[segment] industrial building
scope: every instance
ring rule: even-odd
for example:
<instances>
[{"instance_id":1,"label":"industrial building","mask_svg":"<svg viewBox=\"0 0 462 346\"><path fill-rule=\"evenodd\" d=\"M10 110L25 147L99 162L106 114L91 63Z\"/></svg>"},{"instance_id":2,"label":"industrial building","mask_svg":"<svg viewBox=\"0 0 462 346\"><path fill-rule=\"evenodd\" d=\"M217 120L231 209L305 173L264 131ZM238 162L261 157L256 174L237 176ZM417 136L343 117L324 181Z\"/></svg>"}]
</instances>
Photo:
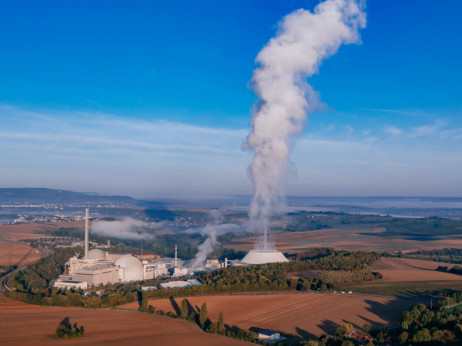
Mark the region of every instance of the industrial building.
<instances>
[{"instance_id":1,"label":"industrial building","mask_svg":"<svg viewBox=\"0 0 462 346\"><path fill-rule=\"evenodd\" d=\"M65 263L65 271L54 284L54 287L63 289L72 288L86 289L88 287L118 283L147 280L162 277L166 278L170 277L177 278L191 275L195 273L226 268L230 265L235 266L255 265L259 264L281 262L288 262L287 258L279 250L252 250L240 261L236 260L230 261L226 260L221 264L217 259L207 260L202 268L195 267L192 260L180 260L177 255L178 251L175 245L175 258L158 258L158 256L145 256L141 260L129 254L112 254L103 251L99 248L89 250L89 210L85 209L85 225L84 256L74 256ZM181 288L185 281L181 281L179 284Z\"/></svg>"},{"instance_id":2,"label":"industrial building","mask_svg":"<svg viewBox=\"0 0 462 346\"><path fill-rule=\"evenodd\" d=\"M159 277L180 277L194 274L187 266L188 261L184 261L178 258L177 253L177 246L175 246L175 258L158 258L152 257L141 260L129 254L111 254L98 249L89 250L89 210L86 208L85 217L85 242L84 240L85 251L83 257L75 256L69 259L65 265L65 271L54 284L54 287L63 289L72 288L77 288L84 289L88 287L111 284L122 282L138 281L151 279L155 279ZM204 268L196 269L195 271L215 270L223 266L218 260L207 260Z\"/></svg>"}]
</instances>

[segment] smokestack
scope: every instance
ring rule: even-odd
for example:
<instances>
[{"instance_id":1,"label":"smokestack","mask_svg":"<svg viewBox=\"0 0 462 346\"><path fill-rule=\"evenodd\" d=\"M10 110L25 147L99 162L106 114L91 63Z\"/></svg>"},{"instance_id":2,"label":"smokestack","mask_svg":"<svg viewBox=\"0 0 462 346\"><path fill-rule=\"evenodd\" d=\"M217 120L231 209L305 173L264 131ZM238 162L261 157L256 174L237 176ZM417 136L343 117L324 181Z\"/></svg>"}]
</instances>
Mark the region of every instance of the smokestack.
<instances>
[{"instance_id":1,"label":"smokestack","mask_svg":"<svg viewBox=\"0 0 462 346\"><path fill-rule=\"evenodd\" d=\"M175 245L175 255L174 266L176 269L177 265L177 245Z\"/></svg>"},{"instance_id":2,"label":"smokestack","mask_svg":"<svg viewBox=\"0 0 462 346\"><path fill-rule=\"evenodd\" d=\"M87 259L88 257L89 238L89 210L87 207L85 210L85 257L83 258Z\"/></svg>"},{"instance_id":3,"label":"smokestack","mask_svg":"<svg viewBox=\"0 0 462 346\"><path fill-rule=\"evenodd\" d=\"M225 258L225 268L229 267L228 266L228 258Z\"/></svg>"},{"instance_id":4,"label":"smokestack","mask_svg":"<svg viewBox=\"0 0 462 346\"><path fill-rule=\"evenodd\" d=\"M110 248L110 240L108 240L107 243L107 247Z\"/></svg>"}]
</instances>

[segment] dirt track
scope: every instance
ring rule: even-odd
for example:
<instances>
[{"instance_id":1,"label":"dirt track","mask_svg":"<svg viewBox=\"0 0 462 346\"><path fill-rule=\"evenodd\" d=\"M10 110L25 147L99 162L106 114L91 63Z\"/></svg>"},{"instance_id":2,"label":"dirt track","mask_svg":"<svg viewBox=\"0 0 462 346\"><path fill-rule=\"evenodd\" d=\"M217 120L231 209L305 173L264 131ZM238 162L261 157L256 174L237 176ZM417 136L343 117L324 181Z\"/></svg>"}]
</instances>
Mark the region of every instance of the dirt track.
<instances>
[{"instance_id":1,"label":"dirt track","mask_svg":"<svg viewBox=\"0 0 462 346\"><path fill-rule=\"evenodd\" d=\"M0 345L43 345L64 344L68 345L81 344L116 345L154 344L161 345L242 345L248 344L237 340L204 333L196 326L185 321L152 315L144 313L108 310L96 310L76 308L47 307L30 305L0 296ZM82 338L67 340L57 340L54 336L57 325L66 316L70 317L71 323L77 322L79 326L83 324L86 335Z\"/></svg>"}]
</instances>

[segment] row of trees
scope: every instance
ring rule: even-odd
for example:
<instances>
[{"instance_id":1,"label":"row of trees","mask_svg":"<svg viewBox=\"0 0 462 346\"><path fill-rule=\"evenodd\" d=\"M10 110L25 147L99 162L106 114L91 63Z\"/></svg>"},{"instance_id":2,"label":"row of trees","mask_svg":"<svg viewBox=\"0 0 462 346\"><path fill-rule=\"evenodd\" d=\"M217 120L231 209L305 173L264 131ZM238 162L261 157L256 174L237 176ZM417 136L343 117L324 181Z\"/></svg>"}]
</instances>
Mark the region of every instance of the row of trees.
<instances>
[{"instance_id":1,"label":"row of trees","mask_svg":"<svg viewBox=\"0 0 462 346\"><path fill-rule=\"evenodd\" d=\"M446 248L444 249L423 250L419 250L400 255L403 257L421 259L434 261L438 262L442 262L458 264L462 264L462 249L454 248Z\"/></svg>"},{"instance_id":2,"label":"row of trees","mask_svg":"<svg viewBox=\"0 0 462 346\"><path fill-rule=\"evenodd\" d=\"M253 343L264 344L262 340L258 339L255 333L246 331L235 326L230 326L224 323L224 317L222 312L219 313L218 321L216 322L211 321L208 316L207 306L205 302L202 305L198 312L193 306L192 306L186 298L182 299L178 312L174 313L170 312L166 313L162 310L158 310L153 306L148 304L148 296L145 292L140 293L140 311L151 313L155 313L159 315L165 315L169 317L183 319L197 324L205 332L218 334L229 337L248 341Z\"/></svg>"}]
</instances>

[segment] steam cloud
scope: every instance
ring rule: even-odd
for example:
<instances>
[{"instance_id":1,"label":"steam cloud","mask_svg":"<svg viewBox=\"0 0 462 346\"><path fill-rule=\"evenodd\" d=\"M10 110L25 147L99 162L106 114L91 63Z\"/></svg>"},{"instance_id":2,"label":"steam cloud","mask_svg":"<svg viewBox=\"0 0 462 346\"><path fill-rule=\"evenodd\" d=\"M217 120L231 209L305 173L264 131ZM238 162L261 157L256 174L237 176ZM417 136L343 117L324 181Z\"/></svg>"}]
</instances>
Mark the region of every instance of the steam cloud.
<instances>
[{"instance_id":1,"label":"steam cloud","mask_svg":"<svg viewBox=\"0 0 462 346\"><path fill-rule=\"evenodd\" d=\"M164 227L164 222L150 223L128 217L126 217L121 220L111 221L97 221L91 224L91 231L100 235L122 239L152 239L156 236L151 231Z\"/></svg>"},{"instance_id":2,"label":"steam cloud","mask_svg":"<svg viewBox=\"0 0 462 346\"><path fill-rule=\"evenodd\" d=\"M217 210L212 210L209 215L212 221L204 227L201 231L201 235L208 237L205 241L198 246L198 252L195 257L191 263L191 268L194 270L201 267L205 266L207 255L214 251L215 247L218 245L217 236L217 228L222 229L219 224L223 219L221 213Z\"/></svg>"},{"instance_id":3,"label":"steam cloud","mask_svg":"<svg viewBox=\"0 0 462 346\"><path fill-rule=\"evenodd\" d=\"M262 247L267 250L273 246L268 243L268 229L270 217L273 208L284 204L284 190L283 181L286 174L291 146L290 142L293 136L302 132L307 113L315 110L318 104L316 94L306 79L316 73L323 59L334 54L342 44L354 43L361 40L357 30L366 26L366 16L363 10L364 4L355 0L328 0L316 6L313 13L302 8L283 18L276 36L259 52L256 61L260 66L254 70L252 80L253 88L260 100L251 120L251 131L244 144L244 148L255 153L249 171L254 187L254 194L249 213L250 219L260 221L264 230Z\"/></svg>"}]
</instances>

